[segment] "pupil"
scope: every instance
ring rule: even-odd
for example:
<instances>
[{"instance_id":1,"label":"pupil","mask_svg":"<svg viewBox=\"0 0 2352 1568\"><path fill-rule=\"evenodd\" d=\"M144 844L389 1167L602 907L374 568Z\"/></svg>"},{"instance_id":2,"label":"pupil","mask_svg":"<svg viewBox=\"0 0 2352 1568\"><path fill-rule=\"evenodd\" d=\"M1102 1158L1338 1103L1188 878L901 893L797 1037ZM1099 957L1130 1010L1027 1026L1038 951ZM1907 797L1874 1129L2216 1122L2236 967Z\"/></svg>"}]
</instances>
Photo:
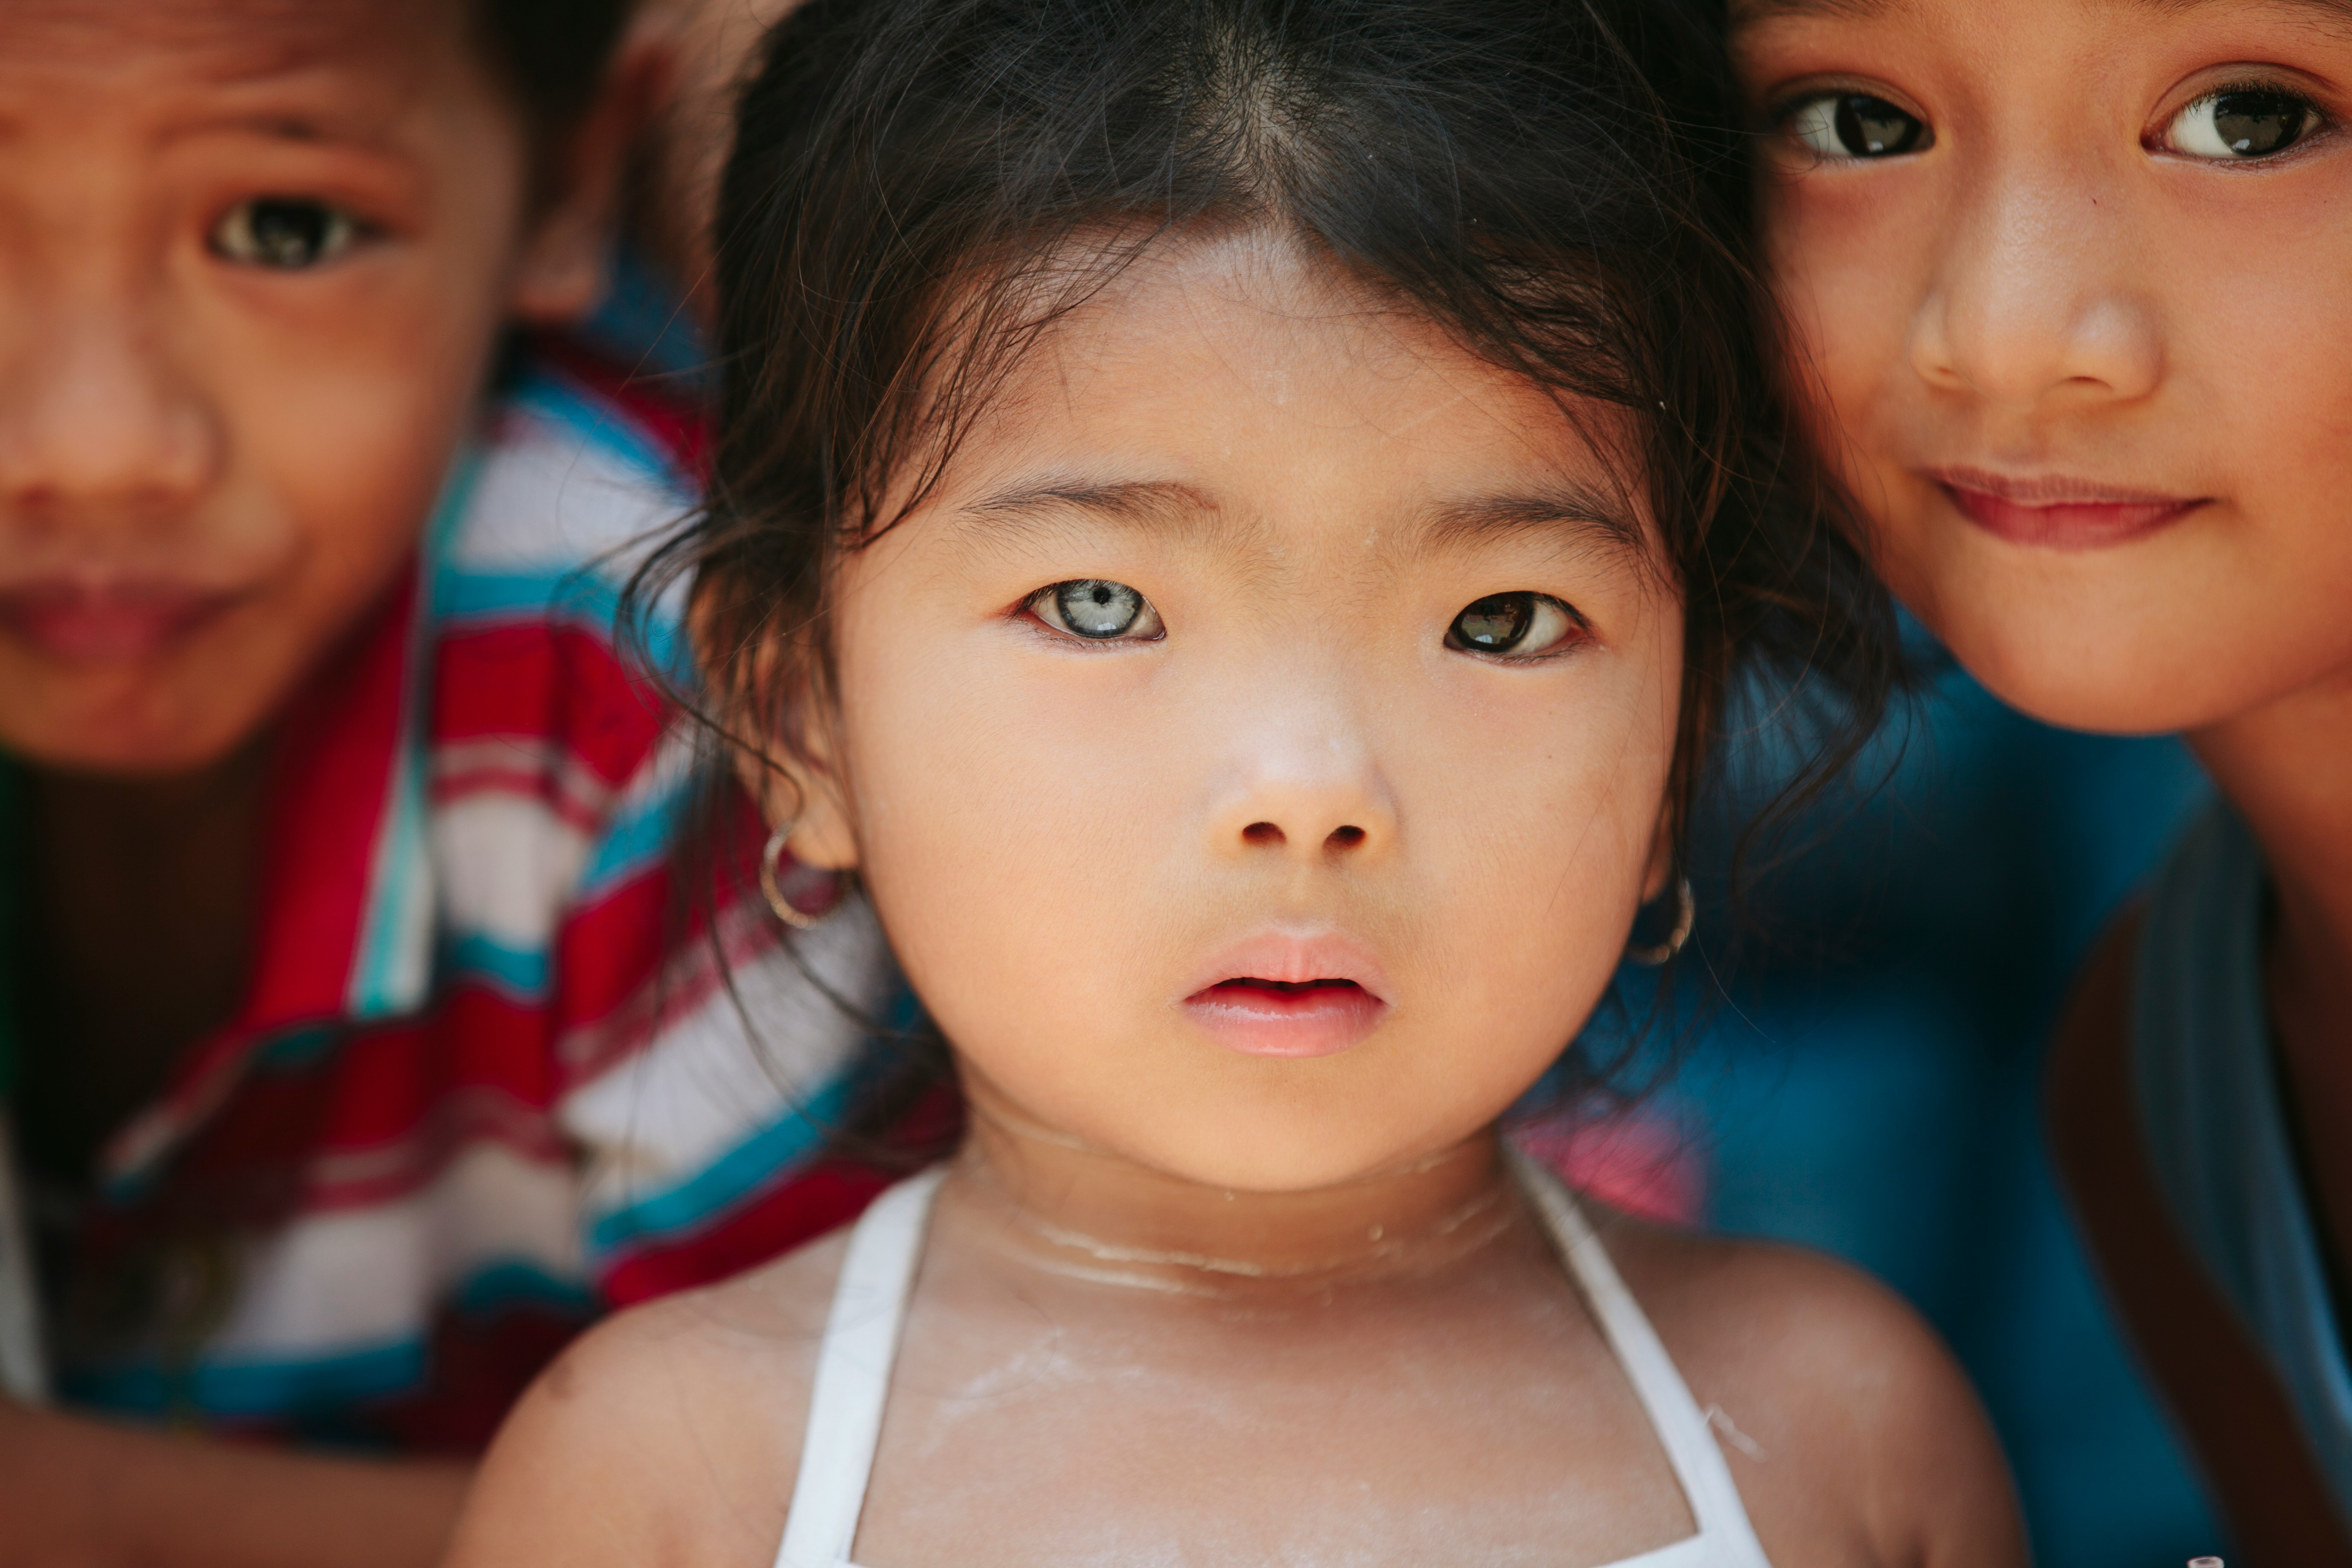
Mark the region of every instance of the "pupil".
<instances>
[{"instance_id":1,"label":"pupil","mask_svg":"<svg viewBox=\"0 0 2352 1568\"><path fill-rule=\"evenodd\" d=\"M1839 100L1834 123L1841 142L1852 155L1876 156L1897 154L1909 151L1916 140L1921 124L1915 118L1888 102L1867 96L1855 95Z\"/></svg>"},{"instance_id":2,"label":"pupil","mask_svg":"<svg viewBox=\"0 0 2352 1568\"><path fill-rule=\"evenodd\" d=\"M1531 594L1518 593L1489 596L1474 603L1458 616L1454 624L1455 634L1464 646L1485 651L1507 651L1524 638L1532 622L1534 606Z\"/></svg>"},{"instance_id":3,"label":"pupil","mask_svg":"<svg viewBox=\"0 0 2352 1568\"><path fill-rule=\"evenodd\" d=\"M2221 95L2213 103L2214 127L2220 138L2231 151L2243 156L2259 156L2280 151L2298 139L2305 123L2305 106L2301 101L2280 94L2265 92L2232 92Z\"/></svg>"},{"instance_id":4,"label":"pupil","mask_svg":"<svg viewBox=\"0 0 2352 1568\"><path fill-rule=\"evenodd\" d=\"M1097 580L1063 584L1056 591L1057 608L1065 624L1080 637L1108 638L1119 636L1130 628L1139 617L1143 605L1141 595L1125 584Z\"/></svg>"},{"instance_id":5,"label":"pupil","mask_svg":"<svg viewBox=\"0 0 2352 1568\"><path fill-rule=\"evenodd\" d=\"M324 247L330 218L325 210L312 204L267 201L255 204L250 221L253 241L261 257L271 265L285 267L302 266L316 258Z\"/></svg>"}]
</instances>

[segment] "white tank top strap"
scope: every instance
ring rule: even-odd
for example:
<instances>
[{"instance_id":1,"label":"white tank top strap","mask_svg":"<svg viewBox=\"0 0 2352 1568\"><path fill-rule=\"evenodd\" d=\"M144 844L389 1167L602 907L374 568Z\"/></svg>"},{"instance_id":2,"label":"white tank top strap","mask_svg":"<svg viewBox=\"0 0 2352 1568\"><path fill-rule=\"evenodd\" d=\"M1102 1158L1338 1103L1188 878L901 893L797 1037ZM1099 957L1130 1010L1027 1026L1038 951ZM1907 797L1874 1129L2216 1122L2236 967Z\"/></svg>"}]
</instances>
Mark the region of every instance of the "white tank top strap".
<instances>
[{"instance_id":1,"label":"white tank top strap","mask_svg":"<svg viewBox=\"0 0 2352 1568\"><path fill-rule=\"evenodd\" d=\"M1565 1183L1549 1168L1507 1143L1507 1159L1555 1240L1562 1259L1643 1404L1684 1491L1698 1531L1695 1537L1621 1564L1616 1568L1678 1568L1684 1563L1718 1568L1770 1568L1707 1417L1700 1407Z\"/></svg>"},{"instance_id":2,"label":"white tank top strap","mask_svg":"<svg viewBox=\"0 0 2352 1568\"><path fill-rule=\"evenodd\" d=\"M819 1354L797 1479L775 1568L854 1568L850 1559L874 1463L895 1360L943 1166L895 1186L872 1204L850 1237ZM1611 1568L1770 1568L1708 1423L1565 1184L1549 1170L1507 1145L1506 1159L1549 1229L1564 1264L1638 1395L1686 1497L1696 1534Z\"/></svg>"},{"instance_id":3,"label":"white tank top strap","mask_svg":"<svg viewBox=\"0 0 2352 1568\"><path fill-rule=\"evenodd\" d=\"M933 1203L947 1169L942 1165L888 1189L869 1206L852 1233L832 1302L812 1390L800 1468L775 1568L846 1568L872 1471L893 1368Z\"/></svg>"}]
</instances>

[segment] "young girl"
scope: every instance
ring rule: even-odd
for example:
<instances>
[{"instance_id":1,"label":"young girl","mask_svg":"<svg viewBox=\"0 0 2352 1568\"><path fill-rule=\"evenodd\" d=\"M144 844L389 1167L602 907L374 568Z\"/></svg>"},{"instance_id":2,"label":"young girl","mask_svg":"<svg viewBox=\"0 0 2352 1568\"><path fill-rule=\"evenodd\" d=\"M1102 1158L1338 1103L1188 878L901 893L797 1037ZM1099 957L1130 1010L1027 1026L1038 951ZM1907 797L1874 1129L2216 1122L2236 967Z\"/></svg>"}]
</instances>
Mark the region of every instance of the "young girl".
<instances>
[{"instance_id":1,"label":"young girl","mask_svg":"<svg viewBox=\"0 0 2352 1568\"><path fill-rule=\"evenodd\" d=\"M725 406L716 506L693 541L697 641L782 851L860 881L953 1053L972 1120L955 1161L894 1191L852 1232L720 1289L616 1321L544 1377L495 1448L456 1549L458 1564L1104 1563L2010 1563L2023 1554L2004 1470L1970 1395L1928 1333L1885 1293L1819 1260L1654 1231L1587 1206L1498 1139L1497 1121L1577 1035L1629 948L1678 946L1633 931L1646 899L1675 904L1679 827L1727 683L1751 660L1815 658L1822 679L1868 687L1884 623L1843 545L1768 488L1779 454L1735 249L1736 163L1685 138L1717 104L1644 80L1643 61L1700 58L1664 12L1492 0L821 0L784 23L746 100L719 231ZM807 921L822 900L783 885L779 913Z\"/></svg>"},{"instance_id":2,"label":"young girl","mask_svg":"<svg viewBox=\"0 0 2352 1568\"><path fill-rule=\"evenodd\" d=\"M2228 800L2186 837L2144 910L2126 920L2091 966L2053 1070L2059 1155L2119 1304L2227 1504L2250 1558L2294 1563L2352 1563L2352 1366L2344 1351L2342 1281L2352 1237L2352 538L2344 506L2352 474L2352 303L2336 260L2352 240L2352 37L2340 4L2124 5L2092 0L1947 0L1836 8L1761 1L1736 6L1740 68L1780 151L1767 197L1780 283L1802 330L1828 445L1864 503L1891 584L1995 692L2045 721L2114 732L2185 730Z\"/></svg>"}]
</instances>

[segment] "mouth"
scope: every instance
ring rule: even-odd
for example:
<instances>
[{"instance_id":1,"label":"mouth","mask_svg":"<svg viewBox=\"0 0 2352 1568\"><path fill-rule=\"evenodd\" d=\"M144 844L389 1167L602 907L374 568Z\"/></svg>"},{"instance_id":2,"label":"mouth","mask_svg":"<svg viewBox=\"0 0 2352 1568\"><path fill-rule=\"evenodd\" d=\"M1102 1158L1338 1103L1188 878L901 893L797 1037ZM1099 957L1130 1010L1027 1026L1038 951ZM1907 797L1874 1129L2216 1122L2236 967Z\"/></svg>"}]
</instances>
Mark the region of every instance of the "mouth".
<instances>
[{"instance_id":1,"label":"mouth","mask_svg":"<svg viewBox=\"0 0 2352 1568\"><path fill-rule=\"evenodd\" d=\"M2128 542L2149 536L2210 501L2209 498L2185 498L2056 475L2015 477L1965 467L1931 470L1927 475L1969 521L2009 542L2063 551L2094 550Z\"/></svg>"},{"instance_id":2,"label":"mouth","mask_svg":"<svg viewBox=\"0 0 2352 1568\"><path fill-rule=\"evenodd\" d=\"M1276 1058L1307 1058L1337 1055L1361 1042L1378 1028L1391 1009L1382 994L1387 983L1371 957L1344 939L1329 936L1301 938L1275 935L1248 942L1212 968L1221 974L1185 997L1182 1005L1193 1021L1220 1044L1241 1054Z\"/></svg>"},{"instance_id":3,"label":"mouth","mask_svg":"<svg viewBox=\"0 0 2352 1568\"><path fill-rule=\"evenodd\" d=\"M69 582L47 582L0 588L0 633L59 664L89 667L133 664L151 659L191 637L236 605L240 595L166 584L122 584L98 585Z\"/></svg>"}]
</instances>

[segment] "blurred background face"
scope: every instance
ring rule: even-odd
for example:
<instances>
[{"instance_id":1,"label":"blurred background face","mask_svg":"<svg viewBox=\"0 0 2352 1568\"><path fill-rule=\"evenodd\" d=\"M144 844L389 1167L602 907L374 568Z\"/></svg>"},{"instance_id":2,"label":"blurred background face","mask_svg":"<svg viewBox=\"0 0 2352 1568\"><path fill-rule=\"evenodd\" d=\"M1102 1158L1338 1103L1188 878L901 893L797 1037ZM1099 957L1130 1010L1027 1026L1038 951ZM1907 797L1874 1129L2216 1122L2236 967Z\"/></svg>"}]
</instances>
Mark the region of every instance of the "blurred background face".
<instances>
[{"instance_id":1,"label":"blurred background face","mask_svg":"<svg viewBox=\"0 0 2352 1568\"><path fill-rule=\"evenodd\" d=\"M1278 244L1232 238L1149 259L1033 353L923 509L846 564L837 588L838 715L830 763L847 814L809 813L795 845L822 864L856 859L899 958L964 1061L978 1100L1164 1172L1234 1189L1297 1189L1343 1180L1457 1142L1496 1117L1564 1047L1611 978L1654 865L1675 726L1682 621L1642 522L1548 400L1454 348L1440 332L1335 287Z\"/></svg>"},{"instance_id":2,"label":"blurred background face","mask_svg":"<svg viewBox=\"0 0 2352 1568\"><path fill-rule=\"evenodd\" d=\"M249 736L395 576L430 510L516 289L526 141L455 4L354 0L12 0L0 9L0 747L47 765L132 773L167 772L211 762Z\"/></svg>"},{"instance_id":3,"label":"blurred background face","mask_svg":"<svg viewBox=\"0 0 2352 1568\"><path fill-rule=\"evenodd\" d=\"M1822 434L1875 524L1882 567L1897 592L1998 694L2044 720L2090 729L2145 732L2204 725L2352 670L2352 10L2331 0L1884 0L1830 5L1741 0L1736 51L1752 100L1773 122L1774 167L1765 195L1775 267L1817 382Z\"/></svg>"},{"instance_id":4,"label":"blurred background face","mask_svg":"<svg viewBox=\"0 0 2352 1568\"><path fill-rule=\"evenodd\" d=\"M649 139L634 197L639 238L667 280L698 313L712 310L710 229L723 167L734 140L734 111L741 83L758 65L758 47L767 30L791 10L795 0L647 0L643 15L667 33L676 86Z\"/></svg>"}]
</instances>

